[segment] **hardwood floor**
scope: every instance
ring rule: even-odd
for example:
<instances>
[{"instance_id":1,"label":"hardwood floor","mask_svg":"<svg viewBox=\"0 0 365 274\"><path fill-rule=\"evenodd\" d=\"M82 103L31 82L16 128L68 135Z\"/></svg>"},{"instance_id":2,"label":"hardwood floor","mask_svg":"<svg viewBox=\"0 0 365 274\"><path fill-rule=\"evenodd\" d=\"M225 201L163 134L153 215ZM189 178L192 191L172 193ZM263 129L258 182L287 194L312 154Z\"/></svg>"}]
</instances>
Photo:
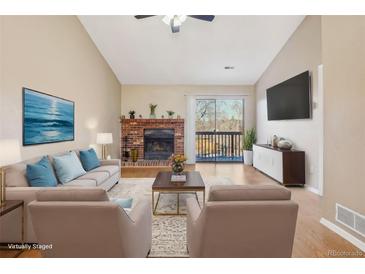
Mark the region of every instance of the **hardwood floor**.
<instances>
[{"instance_id":1,"label":"hardwood floor","mask_svg":"<svg viewBox=\"0 0 365 274\"><path fill-rule=\"evenodd\" d=\"M334 251L338 253L343 252L354 255L348 257L359 257L355 255L361 254L365 257L363 252L342 238L319 223L321 217L320 206L320 197L309 191L301 187L290 187L292 194L292 199L296 201L299 205L299 210L293 250L293 257L334 257L329 253ZM187 165L187 170L199 170L203 176L210 176L227 177L237 184L276 184L278 183L253 168L249 166L245 166L241 164L205 164ZM169 170L169 168L145 167L122 167L122 177L136 178L155 177L159 170ZM25 251L19 257L27 258L32 257L42 257L38 251ZM15 253L0 251L0 257L13 257Z\"/></svg>"},{"instance_id":2,"label":"hardwood floor","mask_svg":"<svg viewBox=\"0 0 365 274\"><path fill-rule=\"evenodd\" d=\"M303 258L314 257L331 257L329 252L333 251L344 252L348 252L354 254L361 254L365 257L364 253L353 245L319 223L321 217L320 204L320 196L317 195L301 187L289 187L292 192L292 199L296 201L299 205L298 217L293 252L293 257L299 257ZM188 171L194 169L200 171L203 176L208 176L227 177L237 184L278 184L278 183L250 166L246 166L241 164L211 164L205 163L187 167ZM160 168L137 169L129 168L122 168L122 177L155 177Z\"/></svg>"}]
</instances>

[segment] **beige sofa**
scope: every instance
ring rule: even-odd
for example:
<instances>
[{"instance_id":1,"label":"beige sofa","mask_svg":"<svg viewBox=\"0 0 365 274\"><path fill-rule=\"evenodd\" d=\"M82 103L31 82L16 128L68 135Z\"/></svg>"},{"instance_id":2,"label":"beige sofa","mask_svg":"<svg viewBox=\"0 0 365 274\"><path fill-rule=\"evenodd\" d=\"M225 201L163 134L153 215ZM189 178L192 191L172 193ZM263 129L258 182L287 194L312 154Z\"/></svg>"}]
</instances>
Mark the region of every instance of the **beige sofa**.
<instances>
[{"instance_id":1,"label":"beige sofa","mask_svg":"<svg viewBox=\"0 0 365 274\"><path fill-rule=\"evenodd\" d=\"M144 200L135 205L132 211L128 214L116 204L109 201L105 190L92 188L74 190L70 189L63 189L59 191L51 190L39 191L36 196L37 199L29 204L29 208L35 233L40 244L44 245L46 249L41 251L44 257L58 258L62 257L73 258L88 258L93 257L97 258L120 257L146 257L151 247L152 235L152 211L150 202Z\"/></svg>"},{"instance_id":2,"label":"beige sofa","mask_svg":"<svg viewBox=\"0 0 365 274\"><path fill-rule=\"evenodd\" d=\"M6 196L8 200L23 200L25 204L24 217L24 241L27 243L33 243L37 242L32 226L27 205L32 201L35 200L36 192L40 190L70 188L74 189L88 187L96 187L108 190L114 186L120 179L120 159L101 160L101 166L88 172L84 175L66 184L58 184L57 188L51 187L29 187L26 177L26 165L36 163L42 158L38 157L33 159L28 160L6 167ZM0 219L0 243L17 243L21 242L21 208L6 215ZM53 163L52 156L49 156L50 162ZM77 155L79 155L79 151L75 151ZM63 155L60 153L56 155Z\"/></svg>"},{"instance_id":3,"label":"beige sofa","mask_svg":"<svg viewBox=\"0 0 365 274\"><path fill-rule=\"evenodd\" d=\"M297 217L298 206L295 202L290 200L291 195L290 191L280 186L271 185L251 186L211 186L208 200L202 210L195 199L187 199L188 214L187 221L187 242L190 257L291 257Z\"/></svg>"}]
</instances>

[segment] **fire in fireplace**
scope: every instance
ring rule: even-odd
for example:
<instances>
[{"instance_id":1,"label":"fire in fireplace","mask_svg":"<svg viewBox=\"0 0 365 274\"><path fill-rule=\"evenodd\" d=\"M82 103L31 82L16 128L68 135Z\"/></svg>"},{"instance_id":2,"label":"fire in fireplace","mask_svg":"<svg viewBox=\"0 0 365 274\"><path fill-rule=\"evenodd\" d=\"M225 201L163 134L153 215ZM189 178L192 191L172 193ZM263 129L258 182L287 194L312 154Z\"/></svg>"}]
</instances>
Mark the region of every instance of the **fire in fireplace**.
<instances>
[{"instance_id":1,"label":"fire in fireplace","mask_svg":"<svg viewBox=\"0 0 365 274\"><path fill-rule=\"evenodd\" d=\"M165 160L169 158L174 152L174 129L144 129L144 159L151 160Z\"/></svg>"}]
</instances>

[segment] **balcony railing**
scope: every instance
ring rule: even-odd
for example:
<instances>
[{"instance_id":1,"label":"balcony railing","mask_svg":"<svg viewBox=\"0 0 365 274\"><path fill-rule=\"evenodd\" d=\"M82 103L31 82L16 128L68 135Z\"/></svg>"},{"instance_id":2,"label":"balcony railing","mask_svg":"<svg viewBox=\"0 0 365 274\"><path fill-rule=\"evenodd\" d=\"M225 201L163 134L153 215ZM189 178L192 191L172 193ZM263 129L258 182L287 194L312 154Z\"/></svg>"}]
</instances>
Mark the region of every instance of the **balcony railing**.
<instances>
[{"instance_id":1,"label":"balcony railing","mask_svg":"<svg viewBox=\"0 0 365 274\"><path fill-rule=\"evenodd\" d=\"M242 132L220 132L198 131L196 134L196 162L243 162L242 137Z\"/></svg>"}]
</instances>

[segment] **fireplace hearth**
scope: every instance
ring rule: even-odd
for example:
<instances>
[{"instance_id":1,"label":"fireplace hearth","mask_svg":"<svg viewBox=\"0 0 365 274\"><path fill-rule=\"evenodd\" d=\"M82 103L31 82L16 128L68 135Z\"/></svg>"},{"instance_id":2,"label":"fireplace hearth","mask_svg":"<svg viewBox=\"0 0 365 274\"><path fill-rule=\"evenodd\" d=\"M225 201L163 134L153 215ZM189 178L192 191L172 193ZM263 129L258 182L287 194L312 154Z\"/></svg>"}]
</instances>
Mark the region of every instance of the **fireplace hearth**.
<instances>
[{"instance_id":1,"label":"fireplace hearth","mask_svg":"<svg viewBox=\"0 0 365 274\"><path fill-rule=\"evenodd\" d=\"M167 160L174 152L174 129L144 129L144 160Z\"/></svg>"}]
</instances>

